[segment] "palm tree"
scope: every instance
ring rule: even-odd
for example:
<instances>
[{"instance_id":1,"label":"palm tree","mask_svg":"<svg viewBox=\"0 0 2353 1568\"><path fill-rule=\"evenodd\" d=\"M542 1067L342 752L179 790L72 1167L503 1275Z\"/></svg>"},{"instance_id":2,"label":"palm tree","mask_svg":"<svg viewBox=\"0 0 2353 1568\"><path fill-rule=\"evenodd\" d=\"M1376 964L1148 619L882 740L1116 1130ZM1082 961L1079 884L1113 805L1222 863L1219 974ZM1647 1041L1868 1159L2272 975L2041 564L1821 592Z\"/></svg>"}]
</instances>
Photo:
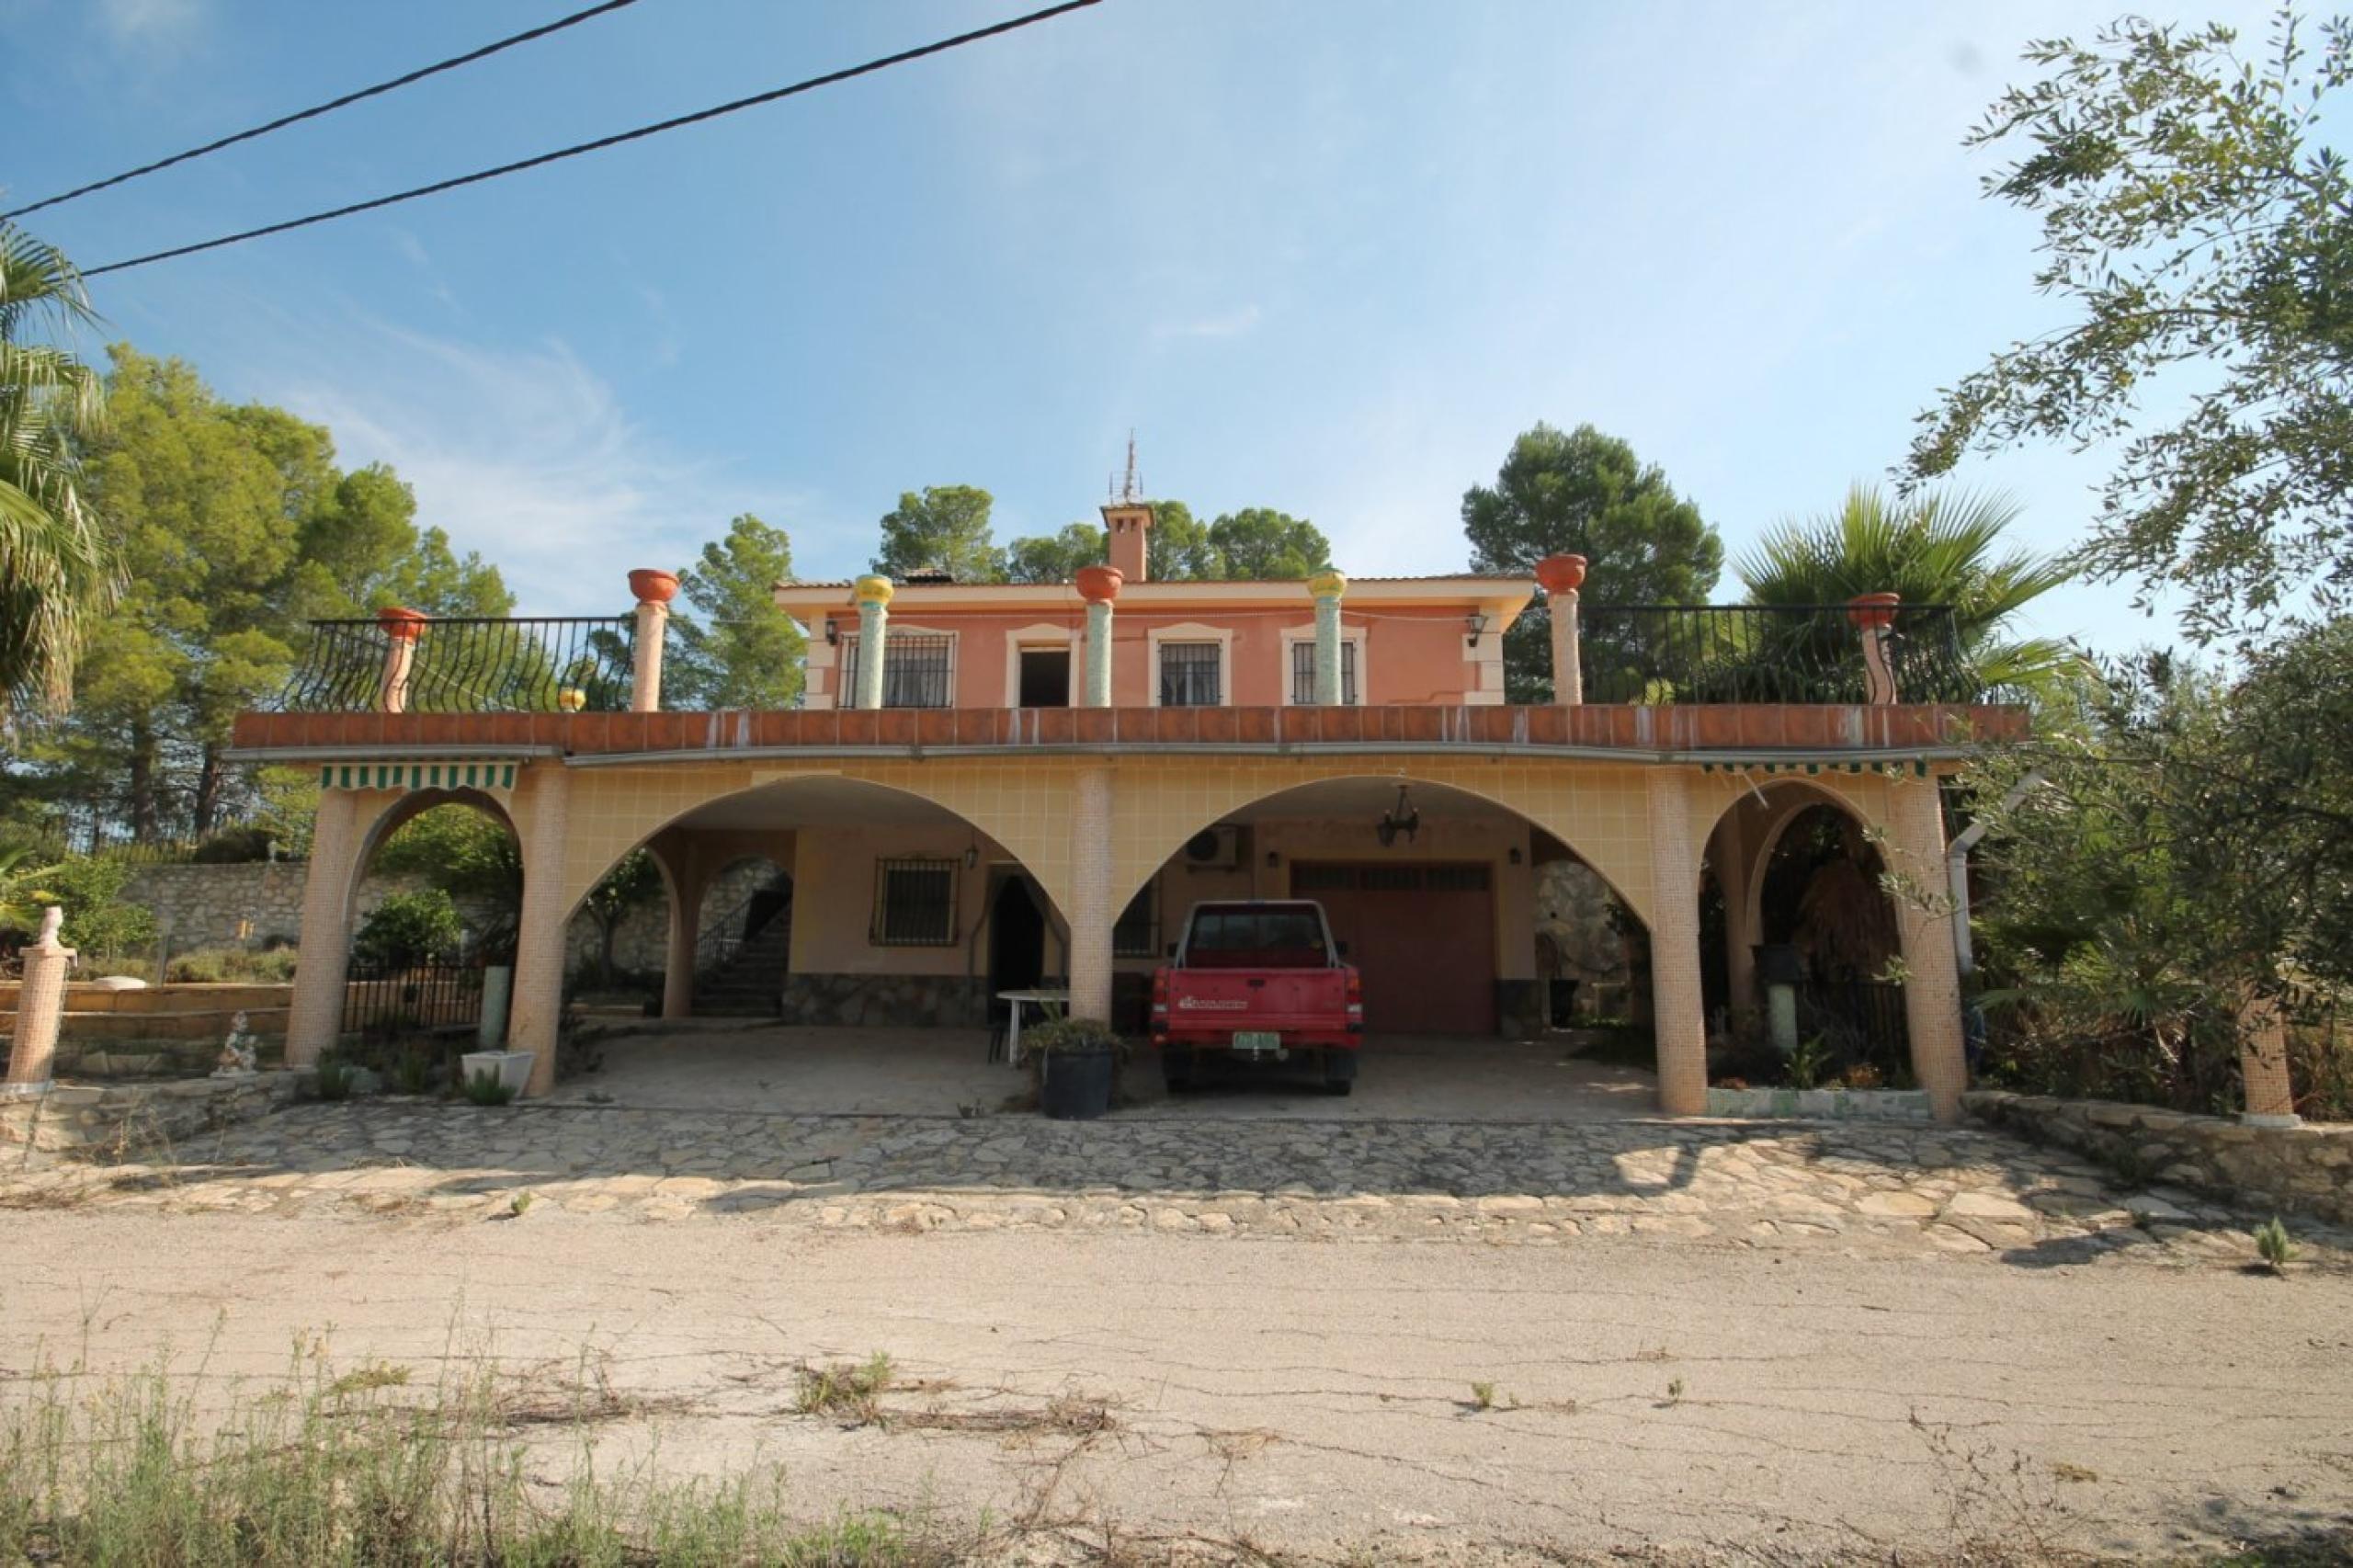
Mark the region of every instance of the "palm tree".
<instances>
[{"instance_id":1,"label":"palm tree","mask_svg":"<svg viewBox=\"0 0 2353 1568\"><path fill-rule=\"evenodd\" d=\"M0 223L0 726L18 711L56 711L70 700L74 666L92 626L118 598L121 585L115 551L84 503L79 487L81 446L97 430L105 405L98 374L62 347L28 339L36 326L66 331L95 321L78 273L62 253L6 223Z\"/></svg>"},{"instance_id":2,"label":"palm tree","mask_svg":"<svg viewBox=\"0 0 2353 1568\"><path fill-rule=\"evenodd\" d=\"M1895 592L1905 605L1949 607L1959 654L1972 684L2049 693L2085 677L2090 668L2082 654L2057 639L2011 639L2006 624L2025 605L2070 579L2065 565L2020 550L1996 555L2003 535L2022 509L2007 496L1938 492L1893 500L1875 486L1857 484L1837 512L1779 524L1733 565L1753 604L1771 607L1842 606L1862 593Z\"/></svg>"}]
</instances>

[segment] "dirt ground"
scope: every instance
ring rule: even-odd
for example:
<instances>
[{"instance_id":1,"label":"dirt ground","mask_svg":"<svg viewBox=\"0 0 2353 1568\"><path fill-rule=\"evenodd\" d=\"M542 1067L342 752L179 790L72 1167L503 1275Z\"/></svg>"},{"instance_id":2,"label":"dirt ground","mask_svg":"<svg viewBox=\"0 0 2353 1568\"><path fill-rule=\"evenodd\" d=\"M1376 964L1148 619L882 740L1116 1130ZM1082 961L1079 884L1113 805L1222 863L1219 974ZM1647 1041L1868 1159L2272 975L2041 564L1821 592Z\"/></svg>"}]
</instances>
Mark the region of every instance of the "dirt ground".
<instances>
[{"instance_id":1,"label":"dirt ground","mask_svg":"<svg viewBox=\"0 0 2353 1568\"><path fill-rule=\"evenodd\" d=\"M338 1363L386 1360L431 1373L476 1357L557 1382L585 1370L651 1410L593 1425L599 1464L650 1451L670 1471L710 1474L779 1462L813 1517L881 1505L1162 1538L1178 1534L1364 1562L1438 1556L1466 1562L1632 1547L1785 1562L1838 1550L1948 1549L1968 1540L2168 1558L2249 1536L2353 1528L2353 1277L2327 1269L2262 1278L2233 1266L2008 1267L1984 1257L1877 1258L1745 1250L1663 1238L1588 1238L1573 1247L1063 1233L843 1233L712 1215L667 1224L543 1207L514 1217L252 1216L66 1210L7 1213L0 1372L80 1362L99 1372L172 1358L211 1387L282 1374L299 1337L324 1334ZM881 1423L794 1413L797 1368L882 1352L894 1366Z\"/></svg>"}]
</instances>

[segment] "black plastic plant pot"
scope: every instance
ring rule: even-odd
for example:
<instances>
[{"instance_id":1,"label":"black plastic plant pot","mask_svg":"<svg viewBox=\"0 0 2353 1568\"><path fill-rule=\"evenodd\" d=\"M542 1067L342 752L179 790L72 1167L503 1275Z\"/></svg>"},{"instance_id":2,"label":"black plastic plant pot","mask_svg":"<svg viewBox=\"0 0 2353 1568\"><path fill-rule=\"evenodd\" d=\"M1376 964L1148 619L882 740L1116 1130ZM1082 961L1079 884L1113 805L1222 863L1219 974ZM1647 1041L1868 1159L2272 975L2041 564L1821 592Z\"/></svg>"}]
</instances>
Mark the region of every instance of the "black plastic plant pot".
<instances>
[{"instance_id":1,"label":"black plastic plant pot","mask_svg":"<svg viewBox=\"0 0 2353 1568\"><path fill-rule=\"evenodd\" d=\"M1101 1117L1109 1108L1116 1074L1117 1053L1108 1049L1097 1051L1053 1051L1041 1055L1040 1107L1045 1117L1057 1119L1088 1119Z\"/></svg>"}]
</instances>

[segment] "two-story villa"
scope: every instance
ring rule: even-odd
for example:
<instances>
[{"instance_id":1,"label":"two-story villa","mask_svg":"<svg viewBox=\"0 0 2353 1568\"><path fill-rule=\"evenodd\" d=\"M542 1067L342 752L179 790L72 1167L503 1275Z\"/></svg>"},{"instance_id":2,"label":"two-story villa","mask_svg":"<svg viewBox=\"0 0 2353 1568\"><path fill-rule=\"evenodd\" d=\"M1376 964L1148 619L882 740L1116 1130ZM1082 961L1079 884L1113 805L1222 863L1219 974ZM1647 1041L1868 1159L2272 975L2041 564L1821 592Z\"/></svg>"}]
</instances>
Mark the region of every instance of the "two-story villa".
<instances>
[{"instance_id":1,"label":"two-story villa","mask_svg":"<svg viewBox=\"0 0 2353 1568\"><path fill-rule=\"evenodd\" d=\"M404 610L320 629L319 649L284 710L240 719L241 756L317 767L322 786L289 1056L313 1059L341 1029L354 887L376 845L426 806L464 799L512 824L526 869L509 1039L535 1054L534 1090L552 1083L565 922L621 856L642 846L661 869L671 908L665 1017L694 1012L705 888L745 856L763 856L790 874L790 954L775 1003L785 1021L977 1026L1004 991L1066 984L1075 1014L1122 1019L1187 907L1204 898L1314 896L1363 971L1370 1034L1516 1034L1540 1028L1533 878L1547 860L1580 858L1648 930L1662 1108L1699 1111L1706 1085L1699 892L1704 865L1724 895L1723 961L1735 1002L1752 999L1758 882L1778 835L1801 810L1824 801L1882 831L1883 853L1914 881L1941 887L1946 850L1938 784L1978 737L2017 731L2019 710L1980 704L1951 647L1949 616L1881 596L1822 609L1580 606L1583 561L1555 556L1538 571L1551 617L1556 700L1537 708L1505 704L1502 635L1536 598L1540 582L1485 576L1269 582L1154 582L1147 575L1149 506L1106 506L1109 561L1063 585L962 584L934 576L779 585L776 601L809 631L806 701L795 711L669 712L659 702L668 574L632 573L636 613L607 622L436 622ZM1941 1115L1954 1114L1964 1076L1950 917L1927 899L1898 903L1912 1065Z\"/></svg>"}]
</instances>

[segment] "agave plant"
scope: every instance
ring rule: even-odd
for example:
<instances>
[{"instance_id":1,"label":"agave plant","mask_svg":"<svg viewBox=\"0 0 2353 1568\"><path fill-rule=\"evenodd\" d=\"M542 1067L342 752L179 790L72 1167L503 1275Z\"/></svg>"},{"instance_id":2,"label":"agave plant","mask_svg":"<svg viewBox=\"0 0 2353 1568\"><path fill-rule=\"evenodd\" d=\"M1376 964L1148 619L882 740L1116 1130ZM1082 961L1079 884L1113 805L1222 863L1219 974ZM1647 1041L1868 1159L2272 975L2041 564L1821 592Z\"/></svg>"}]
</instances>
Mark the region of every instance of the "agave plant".
<instances>
[{"instance_id":1,"label":"agave plant","mask_svg":"<svg viewBox=\"0 0 2353 1568\"><path fill-rule=\"evenodd\" d=\"M2007 623L2027 604L2069 580L2064 564L2021 550L2001 551L2002 537L2022 510L2007 497L1944 491L1893 500L1874 486L1857 484L1835 513L1780 522L1734 564L1752 603L1762 606L1842 606L1863 593L1894 592L1906 606L1943 606L1951 611L1959 652L1975 683L2049 696L2089 676L2091 666L2080 653L2059 640L2012 638Z\"/></svg>"},{"instance_id":2,"label":"agave plant","mask_svg":"<svg viewBox=\"0 0 2353 1568\"><path fill-rule=\"evenodd\" d=\"M0 722L17 711L54 711L69 701L74 667L89 630L120 593L116 554L84 503L79 485L79 449L103 418L103 390L97 374L68 351L28 337L37 328L69 329L95 321L78 274L60 251L0 222Z\"/></svg>"}]
</instances>

